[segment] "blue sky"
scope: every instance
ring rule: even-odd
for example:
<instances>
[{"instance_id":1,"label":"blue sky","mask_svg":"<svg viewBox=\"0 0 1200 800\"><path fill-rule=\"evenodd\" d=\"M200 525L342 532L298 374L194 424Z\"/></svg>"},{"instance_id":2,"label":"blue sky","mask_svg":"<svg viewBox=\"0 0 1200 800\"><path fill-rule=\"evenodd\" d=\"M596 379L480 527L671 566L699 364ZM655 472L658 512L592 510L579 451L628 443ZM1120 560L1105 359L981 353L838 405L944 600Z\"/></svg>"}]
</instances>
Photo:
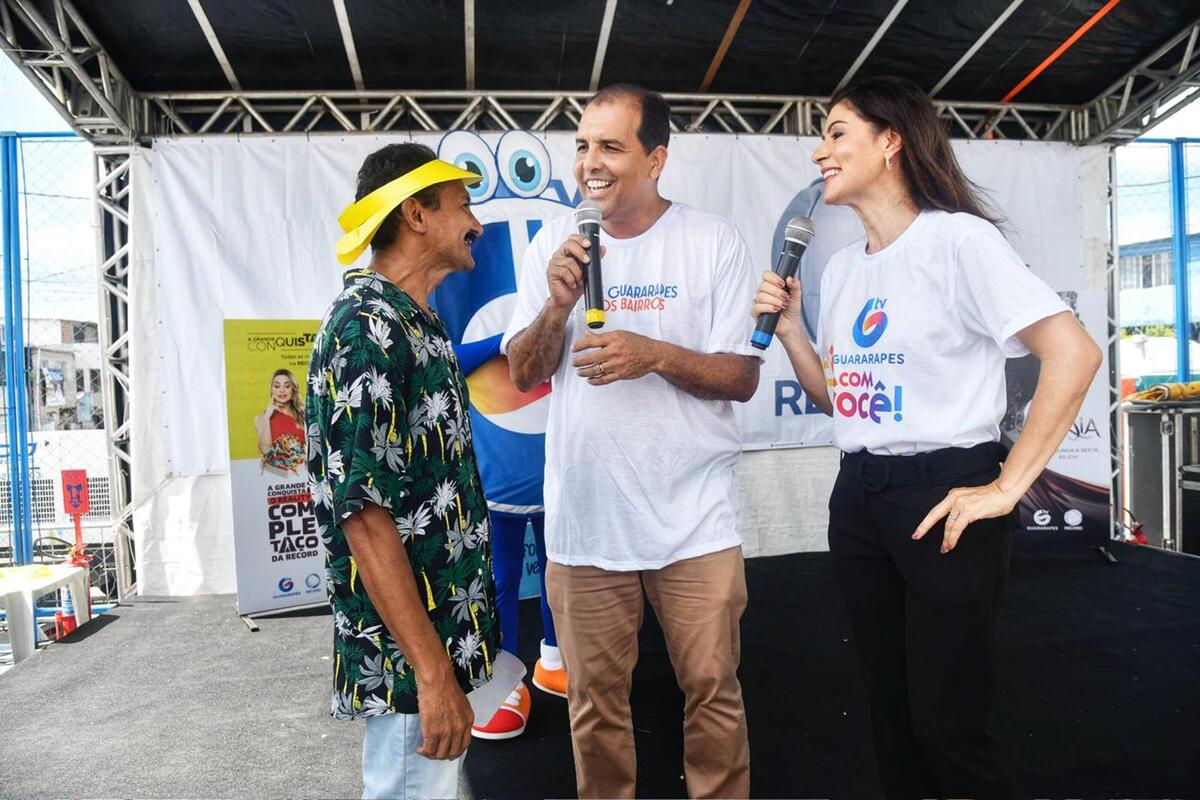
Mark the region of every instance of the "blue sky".
<instances>
[{"instance_id":1,"label":"blue sky","mask_svg":"<svg viewBox=\"0 0 1200 800\"><path fill-rule=\"evenodd\" d=\"M21 215L26 222L22 237L22 264L28 286L24 311L27 318L98 321L98 307L92 198L92 166L89 146L75 139L37 142L22 141L20 166L26 194L22 198ZM0 130L43 133L70 130L65 121L5 55L0 55Z\"/></svg>"}]
</instances>

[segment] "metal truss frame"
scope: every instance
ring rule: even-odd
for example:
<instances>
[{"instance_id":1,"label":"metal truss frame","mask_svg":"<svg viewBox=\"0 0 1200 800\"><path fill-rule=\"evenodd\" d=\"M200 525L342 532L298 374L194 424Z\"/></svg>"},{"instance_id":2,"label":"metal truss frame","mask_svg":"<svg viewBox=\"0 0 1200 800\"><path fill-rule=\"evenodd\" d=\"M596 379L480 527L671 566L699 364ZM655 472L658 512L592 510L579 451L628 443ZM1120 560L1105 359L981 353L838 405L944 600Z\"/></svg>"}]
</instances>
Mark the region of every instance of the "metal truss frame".
<instances>
[{"instance_id":1,"label":"metal truss frame","mask_svg":"<svg viewBox=\"0 0 1200 800\"><path fill-rule=\"evenodd\" d=\"M1106 204L1108 219L1108 238L1106 244L1105 282L1107 294L1107 306L1108 406L1110 441L1110 537L1121 538L1125 504L1123 480L1124 427L1122 423L1120 372L1119 282L1118 211L1117 152L1115 147L1109 147L1107 153L1108 189Z\"/></svg>"},{"instance_id":2,"label":"metal truss frame","mask_svg":"<svg viewBox=\"0 0 1200 800\"><path fill-rule=\"evenodd\" d=\"M148 120L151 106L132 89L93 32L70 2L54 0L52 20L38 10L47 6L27 0L0 0L0 46L23 74L57 108L74 131L94 145L93 177L102 360L102 388L109 459L109 482L113 515L113 544L116 555L119 601L137 592L136 559L134 548L130 435L131 431L128 284L130 261L129 172L131 147L151 126Z\"/></svg>"},{"instance_id":3,"label":"metal truss frame","mask_svg":"<svg viewBox=\"0 0 1200 800\"><path fill-rule=\"evenodd\" d=\"M129 276L131 261L130 176L131 148L127 146L95 146L93 163L94 169L97 271L101 317L100 336L103 356L102 383L110 472L110 501L113 514L113 542L116 553L118 601L136 593L137 579L133 521L131 429L133 419L131 406Z\"/></svg>"},{"instance_id":4,"label":"metal truss frame","mask_svg":"<svg viewBox=\"0 0 1200 800\"><path fill-rule=\"evenodd\" d=\"M105 401L121 598L136 591L136 555L133 549L130 433L134 410L130 406L128 277L130 268L130 156L132 147L162 136L179 137L221 134L377 133L398 131L493 130L524 129L539 131L573 129L590 92L391 91L358 89L347 91L242 91L139 93L131 87L99 39L69 0L0 0L0 48L80 135L95 145L95 190L99 284L101 292ZM1199 86L1200 56L1197 47L1199 20L1173 38L1089 104L1079 106L1009 103L934 101L955 137L1117 144L1131 139L1187 103L1180 95ZM818 135L828 112L828 100L818 96L668 94L674 131L745 135ZM353 43L352 31L343 30L343 40ZM1115 330L1115 307L1109 330Z\"/></svg>"},{"instance_id":5,"label":"metal truss frame","mask_svg":"<svg viewBox=\"0 0 1200 800\"><path fill-rule=\"evenodd\" d=\"M435 132L463 128L482 130L524 129L538 131L573 129L591 92L435 91L354 90L317 92L277 91L151 93L145 96L161 113L151 135L184 136L219 134L424 131ZM671 125L675 132L726 133L744 135L819 135L828 111L828 98L798 96L665 93L672 110ZM1079 141L1085 112L1079 107L1038 104L1012 104L936 101L939 115L948 121L953 135L960 138L1003 138L1029 140Z\"/></svg>"},{"instance_id":6,"label":"metal truss frame","mask_svg":"<svg viewBox=\"0 0 1200 800\"><path fill-rule=\"evenodd\" d=\"M1121 143L1138 138L1150 127L1163 121L1189 103L1189 93L1200 91L1200 49L1196 46L1200 31L1200 20L1196 20L1083 107L1082 130L1078 139L1085 144Z\"/></svg>"}]
</instances>

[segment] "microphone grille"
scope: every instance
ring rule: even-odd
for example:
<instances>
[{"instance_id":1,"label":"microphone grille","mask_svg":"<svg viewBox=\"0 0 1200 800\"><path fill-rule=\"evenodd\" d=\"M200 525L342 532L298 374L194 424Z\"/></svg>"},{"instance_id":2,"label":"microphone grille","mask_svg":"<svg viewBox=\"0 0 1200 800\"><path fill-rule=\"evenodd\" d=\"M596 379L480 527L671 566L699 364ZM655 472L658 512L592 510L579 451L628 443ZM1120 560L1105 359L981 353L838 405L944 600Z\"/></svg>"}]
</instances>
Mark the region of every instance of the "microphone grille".
<instances>
[{"instance_id":1,"label":"microphone grille","mask_svg":"<svg viewBox=\"0 0 1200 800\"><path fill-rule=\"evenodd\" d=\"M787 240L793 241L806 246L810 243L815 234L813 221L809 218L801 216L796 216L789 220L785 228L784 237Z\"/></svg>"},{"instance_id":2,"label":"microphone grille","mask_svg":"<svg viewBox=\"0 0 1200 800\"><path fill-rule=\"evenodd\" d=\"M595 202L585 200L578 205L574 211L574 215L577 225L590 224L600 224L602 217L601 211Z\"/></svg>"}]
</instances>

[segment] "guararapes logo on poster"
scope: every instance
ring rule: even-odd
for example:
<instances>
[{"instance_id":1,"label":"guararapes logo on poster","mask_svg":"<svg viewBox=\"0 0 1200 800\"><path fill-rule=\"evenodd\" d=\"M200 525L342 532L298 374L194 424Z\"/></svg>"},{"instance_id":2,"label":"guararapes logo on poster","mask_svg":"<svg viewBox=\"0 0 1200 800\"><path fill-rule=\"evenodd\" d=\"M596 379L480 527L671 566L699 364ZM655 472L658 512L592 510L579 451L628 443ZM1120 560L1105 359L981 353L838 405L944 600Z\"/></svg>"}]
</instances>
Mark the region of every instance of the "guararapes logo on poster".
<instances>
[{"instance_id":1,"label":"guararapes logo on poster","mask_svg":"<svg viewBox=\"0 0 1200 800\"><path fill-rule=\"evenodd\" d=\"M275 485L268 489L266 501L267 515L267 527L272 563L312 558L319 556L320 541L307 482L292 482Z\"/></svg>"}]
</instances>

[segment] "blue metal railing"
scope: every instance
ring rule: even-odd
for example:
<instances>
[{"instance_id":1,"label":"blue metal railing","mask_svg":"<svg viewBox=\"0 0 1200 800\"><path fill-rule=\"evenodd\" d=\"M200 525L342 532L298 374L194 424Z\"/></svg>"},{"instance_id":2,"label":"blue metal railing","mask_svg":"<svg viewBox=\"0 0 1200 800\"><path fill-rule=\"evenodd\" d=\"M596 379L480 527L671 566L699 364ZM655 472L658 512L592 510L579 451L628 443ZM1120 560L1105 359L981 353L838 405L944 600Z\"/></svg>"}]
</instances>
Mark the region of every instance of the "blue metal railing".
<instances>
[{"instance_id":1,"label":"blue metal railing","mask_svg":"<svg viewBox=\"0 0 1200 800\"><path fill-rule=\"evenodd\" d=\"M27 434L23 419L27 400L26 382L27 378L21 284L18 160L18 135L4 131L0 136L0 190L2 194L4 304L4 363L7 407L6 424L9 449L9 489L11 493L13 561L19 565L32 562L32 529L31 496L28 481Z\"/></svg>"},{"instance_id":2,"label":"blue metal railing","mask_svg":"<svg viewBox=\"0 0 1200 800\"><path fill-rule=\"evenodd\" d=\"M1135 143L1164 144L1170 147L1170 170L1173 268L1175 297L1175 324L1177 351L1176 381L1191 381L1190 354L1189 350L1191 322L1188 283L1189 238L1188 233L1185 146L1189 144L1200 144L1200 138L1180 137L1175 139L1152 138L1138 138Z\"/></svg>"},{"instance_id":3,"label":"blue metal railing","mask_svg":"<svg viewBox=\"0 0 1200 800\"><path fill-rule=\"evenodd\" d=\"M72 132L34 133L0 132L0 221L3 231L4 329L4 363L7 445L6 450L13 525L12 553L15 564L27 564L33 561L33 514L30 477L31 465L28 431L28 388L29 366L27 362L22 285L20 195L20 142L24 139L52 139L77 138Z\"/></svg>"},{"instance_id":4,"label":"blue metal railing","mask_svg":"<svg viewBox=\"0 0 1200 800\"><path fill-rule=\"evenodd\" d=\"M1177 380L1184 381L1190 380L1189 344L1190 320L1188 286L1188 250L1187 233L1186 168L1184 158L1184 144L1181 139L1170 143L1171 153L1171 162L1173 262L1176 292L1175 312L1176 316L1177 370Z\"/></svg>"}]
</instances>

